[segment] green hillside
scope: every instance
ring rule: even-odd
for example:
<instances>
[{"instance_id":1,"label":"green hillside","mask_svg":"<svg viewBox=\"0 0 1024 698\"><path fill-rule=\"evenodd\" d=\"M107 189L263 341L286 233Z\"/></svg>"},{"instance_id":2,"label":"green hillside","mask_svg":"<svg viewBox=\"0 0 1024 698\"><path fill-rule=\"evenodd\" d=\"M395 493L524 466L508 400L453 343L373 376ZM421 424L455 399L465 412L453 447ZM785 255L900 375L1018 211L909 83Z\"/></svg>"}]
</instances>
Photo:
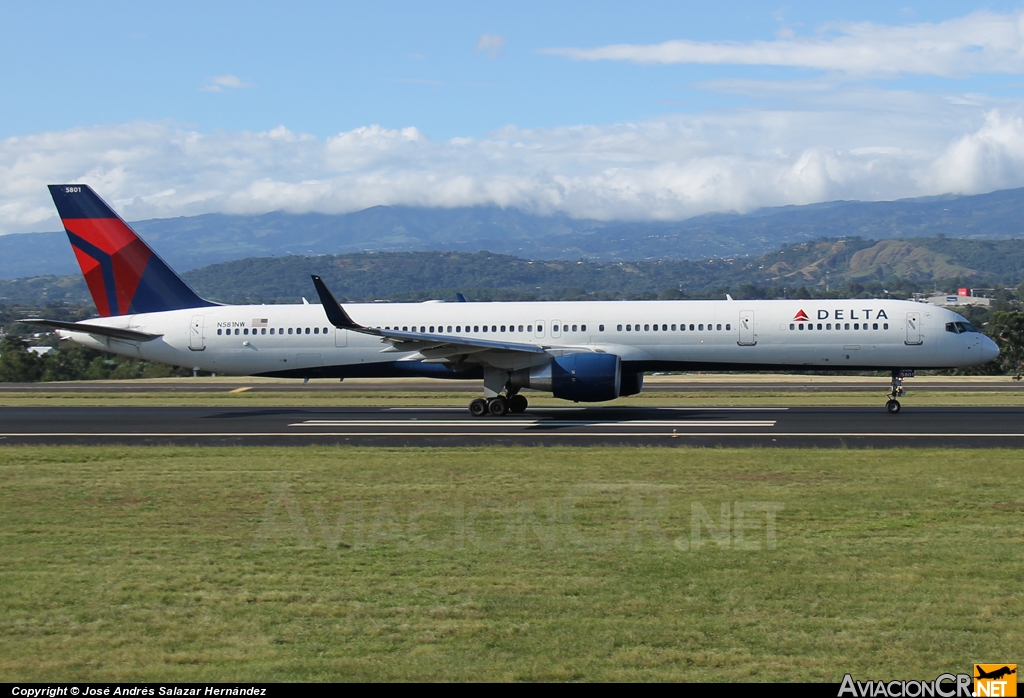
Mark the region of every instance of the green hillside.
<instances>
[{"instance_id":1,"label":"green hillside","mask_svg":"<svg viewBox=\"0 0 1024 698\"><path fill-rule=\"evenodd\" d=\"M856 238L799 243L752 259L680 260L613 262L526 260L515 256L490 253L426 252L396 252L252 258L217 264L186 272L183 276L202 296L225 303L265 303L296 302L302 297L316 299L309 275L320 274L339 298L348 301L454 299L458 290L475 300L586 299L721 297L727 292L738 298L825 295L907 295L936 288L946 292L964 284L975 288L1016 287L1024 278L1024 239L985 241L944 238L875 241ZM0 281L0 304L34 306L89 303L88 292L80 275L61 277L39 277Z\"/></svg>"},{"instance_id":2,"label":"green hillside","mask_svg":"<svg viewBox=\"0 0 1024 698\"><path fill-rule=\"evenodd\" d=\"M836 201L809 205L768 208L744 214L726 213L709 214L680 221L600 221L538 214L492 206L445 208L381 206L339 215L274 212L253 216L215 214L134 222L133 227L175 268L182 272L218 263L252 257L445 250L472 253L484 250L531 259L582 259L612 261L746 257L768 253L784 244L797 244L826 238L913 239L942 235L970 240L999 240L1024 237L1024 188L970 196L946 196L883 202ZM76 270L74 257L63 232L0 235L0 280L47 274L69 274Z\"/></svg>"}]
</instances>

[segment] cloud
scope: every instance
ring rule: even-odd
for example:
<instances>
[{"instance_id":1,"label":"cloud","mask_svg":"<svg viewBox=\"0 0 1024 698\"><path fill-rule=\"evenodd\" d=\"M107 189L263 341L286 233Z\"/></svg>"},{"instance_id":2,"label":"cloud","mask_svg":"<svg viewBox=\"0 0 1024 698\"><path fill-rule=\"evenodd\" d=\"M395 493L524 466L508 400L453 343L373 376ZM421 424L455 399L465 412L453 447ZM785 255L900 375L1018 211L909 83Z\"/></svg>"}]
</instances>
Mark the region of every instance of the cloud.
<instances>
[{"instance_id":1,"label":"cloud","mask_svg":"<svg viewBox=\"0 0 1024 698\"><path fill-rule=\"evenodd\" d=\"M250 83L243 80L234 75L228 74L227 75L208 77L204 83L199 89L206 92L221 92L228 90L250 88L254 86Z\"/></svg>"},{"instance_id":2,"label":"cloud","mask_svg":"<svg viewBox=\"0 0 1024 698\"><path fill-rule=\"evenodd\" d=\"M628 220L652 219L675 220L713 211L749 211L760 207L841 199L882 200L953 192L969 194L1024 185L1024 120L1007 106L956 104L946 99L879 91L850 95L826 108L798 110L742 110L716 114L684 115L644 122L537 129L503 128L485 137L435 141L414 127L400 129L366 126L321 139L280 127L264 132L199 132L167 123L138 122L38 134L0 140L0 233L60 229L45 184L79 182L90 184L129 220L210 213L255 214L273 211L340 213L380 205L451 207L490 204L543 213L561 212L576 217ZM867 114L856 105L868 100L876 108Z\"/></svg>"},{"instance_id":3,"label":"cloud","mask_svg":"<svg viewBox=\"0 0 1024 698\"><path fill-rule=\"evenodd\" d=\"M952 77L996 73L1015 74L1024 72L1024 10L1005 14L982 11L938 23L923 23L894 26L867 22L855 23L843 22L826 25L813 37L789 37L784 33L775 41L729 42L708 42L676 40L651 45L621 44L592 48L548 48L541 52L583 61L624 61L642 64L716 64L781 66L841 72L857 76L895 76L908 74Z\"/></svg>"},{"instance_id":4,"label":"cloud","mask_svg":"<svg viewBox=\"0 0 1024 698\"><path fill-rule=\"evenodd\" d=\"M501 55L500 48L506 44L506 39L499 35L485 34L478 39L476 50L487 53L487 57L492 60L497 58Z\"/></svg>"}]
</instances>

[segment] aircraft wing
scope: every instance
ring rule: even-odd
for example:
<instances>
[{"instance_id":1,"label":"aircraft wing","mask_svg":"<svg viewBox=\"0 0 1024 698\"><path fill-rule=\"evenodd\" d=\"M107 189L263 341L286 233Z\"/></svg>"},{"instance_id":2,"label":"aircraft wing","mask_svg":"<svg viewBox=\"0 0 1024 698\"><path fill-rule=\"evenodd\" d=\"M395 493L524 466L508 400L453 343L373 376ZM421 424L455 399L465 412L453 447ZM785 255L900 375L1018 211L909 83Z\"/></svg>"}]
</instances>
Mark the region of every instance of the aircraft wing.
<instances>
[{"instance_id":1,"label":"aircraft wing","mask_svg":"<svg viewBox=\"0 0 1024 698\"><path fill-rule=\"evenodd\" d=\"M19 320L18 322L55 329L77 332L129 341L145 342L160 338L163 334L152 334L132 330L110 327L82 322L69 322L32 318Z\"/></svg>"},{"instance_id":2,"label":"aircraft wing","mask_svg":"<svg viewBox=\"0 0 1024 698\"><path fill-rule=\"evenodd\" d=\"M517 352L536 354L544 354L552 347L529 343L511 342L470 337L420 333L364 327L354 322L337 301L319 276L313 275L312 279L329 320L335 327L379 337L392 345L384 351L405 352L420 352L416 359L442 360L448 357L462 356L490 351Z\"/></svg>"}]
</instances>

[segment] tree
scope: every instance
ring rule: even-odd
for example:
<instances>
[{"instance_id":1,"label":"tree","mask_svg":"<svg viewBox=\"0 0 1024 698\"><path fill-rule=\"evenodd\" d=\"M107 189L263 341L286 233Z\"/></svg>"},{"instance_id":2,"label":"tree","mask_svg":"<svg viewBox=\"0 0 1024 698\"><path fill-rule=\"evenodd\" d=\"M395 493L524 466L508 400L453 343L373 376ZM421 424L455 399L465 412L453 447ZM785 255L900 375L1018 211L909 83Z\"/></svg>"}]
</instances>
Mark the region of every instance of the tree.
<instances>
[{"instance_id":1,"label":"tree","mask_svg":"<svg viewBox=\"0 0 1024 698\"><path fill-rule=\"evenodd\" d=\"M8 335L0 343L0 382L34 382L41 379L44 369L44 359L28 349L28 343L20 337Z\"/></svg>"},{"instance_id":2,"label":"tree","mask_svg":"<svg viewBox=\"0 0 1024 698\"><path fill-rule=\"evenodd\" d=\"M1000 347L1000 355L995 361L1004 373L1015 373L1021 371L1024 364L1024 312L1000 311L994 312L987 331Z\"/></svg>"}]
</instances>

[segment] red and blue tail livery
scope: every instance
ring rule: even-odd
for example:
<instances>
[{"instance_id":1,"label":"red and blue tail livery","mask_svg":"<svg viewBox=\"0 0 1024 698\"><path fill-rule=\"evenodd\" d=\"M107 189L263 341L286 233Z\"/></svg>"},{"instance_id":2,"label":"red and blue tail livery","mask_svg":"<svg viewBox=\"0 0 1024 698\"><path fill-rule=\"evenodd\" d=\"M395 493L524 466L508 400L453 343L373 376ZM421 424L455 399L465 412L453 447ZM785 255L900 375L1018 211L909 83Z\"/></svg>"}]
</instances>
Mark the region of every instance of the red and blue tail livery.
<instances>
[{"instance_id":1,"label":"red and blue tail livery","mask_svg":"<svg viewBox=\"0 0 1024 698\"><path fill-rule=\"evenodd\" d=\"M103 317L213 306L217 304L201 299L88 185L74 184L70 185L50 185L49 189L99 314Z\"/></svg>"}]
</instances>

